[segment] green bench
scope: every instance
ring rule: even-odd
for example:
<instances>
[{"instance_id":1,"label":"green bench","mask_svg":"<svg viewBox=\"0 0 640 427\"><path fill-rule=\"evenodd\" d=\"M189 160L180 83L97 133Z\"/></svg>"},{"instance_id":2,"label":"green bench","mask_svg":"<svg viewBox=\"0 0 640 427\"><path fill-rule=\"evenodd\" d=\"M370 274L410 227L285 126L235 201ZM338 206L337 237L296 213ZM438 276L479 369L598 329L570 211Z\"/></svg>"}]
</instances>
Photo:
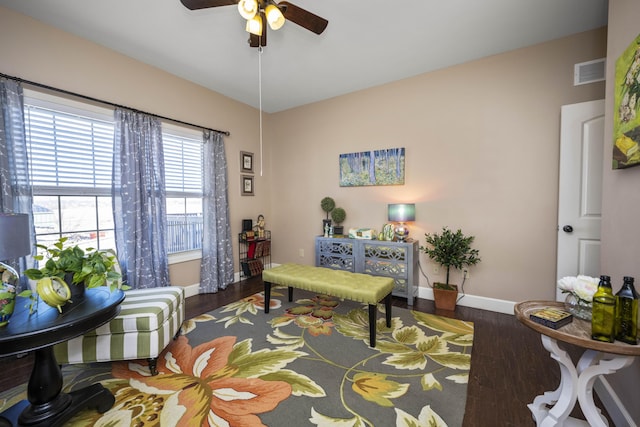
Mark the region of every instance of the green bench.
<instances>
[{"instance_id":1,"label":"green bench","mask_svg":"<svg viewBox=\"0 0 640 427\"><path fill-rule=\"evenodd\" d=\"M391 327L391 293L394 286L393 278L374 276L364 274L326 268L294 264L284 264L262 272L262 277L264 282L265 304L265 313L269 313L270 295L272 284L287 286L289 302L293 301L293 288L301 289L324 294L368 304L369 308L370 346L375 348L376 342L376 314L377 304L384 299L387 327Z\"/></svg>"}]
</instances>

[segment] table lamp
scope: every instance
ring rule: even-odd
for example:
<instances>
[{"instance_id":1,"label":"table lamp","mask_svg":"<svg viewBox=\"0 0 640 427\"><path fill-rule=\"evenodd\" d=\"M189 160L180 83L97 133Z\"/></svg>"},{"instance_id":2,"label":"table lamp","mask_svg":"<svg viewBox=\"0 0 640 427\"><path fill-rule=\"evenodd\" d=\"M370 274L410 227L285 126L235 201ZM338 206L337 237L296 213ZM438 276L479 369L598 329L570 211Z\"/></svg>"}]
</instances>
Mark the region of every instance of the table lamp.
<instances>
[{"instance_id":1,"label":"table lamp","mask_svg":"<svg viewBox=\"0 0 640 427\"><path fill-rule=\"evenodd\" d=\"M388 204L388 220L397 223L394 230L396 240L403 242L407 239L409 232L408 228L404 222L415 221L415 204Z\"/></svg>"},{"instance_id":2,"label":"table lamp","mask_svg":"<svg viewBox=\"0 0 640 427\"><path fill-rule=\"evenodd\" d=\"M17 271L9 265L1 262L18 258L31 253L29 218L28 214L22 214L0 213L0 323L0 327L6 325L14 311L17 285L19 280L19 275Z\"/></svg>"}]
</instances>

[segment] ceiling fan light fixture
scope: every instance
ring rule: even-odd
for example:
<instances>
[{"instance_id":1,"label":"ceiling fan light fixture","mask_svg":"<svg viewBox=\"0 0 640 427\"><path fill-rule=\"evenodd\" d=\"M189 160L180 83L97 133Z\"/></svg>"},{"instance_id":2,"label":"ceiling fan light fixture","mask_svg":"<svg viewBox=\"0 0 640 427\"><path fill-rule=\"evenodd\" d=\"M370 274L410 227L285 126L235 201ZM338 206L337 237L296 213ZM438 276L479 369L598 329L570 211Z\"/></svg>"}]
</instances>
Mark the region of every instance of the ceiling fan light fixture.
<instances>
[{"instance_id":1,"label":"ceiling fan light fixture","mask_svg":"<svg viewBox=\"0 0 640 427\"><path fill-rule=\"evenodd\" d=\"M241 16L246 19L249 20L255 17L258 11L258 4L257 0L240 0L238 3L238 10Z\"/></svg>"},{"instance_id":2,"label":"ceiling fan light fixture","mask_svg":"<svg viewBox=\"0 0 640 427\"><path fill-rule=\"evenodd\" d=\"M263 26L262 20L260 16L261 15L256 15L252 18L247 20L246 27L246 31L257 36L262 36Z\"/></svg>"},{"instance_id":3,"label":"ceiling fan light fixture","mask_svg":"<svg viewBox=\"0 0 640 427\"><path fill-rule=\"evenodd\" d=\"M269 25L272 30L277 30L281 28L284 24L286 20L285 20L284 16L281 11L275 4L270 4L266 7L265 12L266 18Z\"/></svg>"}]
</instances>

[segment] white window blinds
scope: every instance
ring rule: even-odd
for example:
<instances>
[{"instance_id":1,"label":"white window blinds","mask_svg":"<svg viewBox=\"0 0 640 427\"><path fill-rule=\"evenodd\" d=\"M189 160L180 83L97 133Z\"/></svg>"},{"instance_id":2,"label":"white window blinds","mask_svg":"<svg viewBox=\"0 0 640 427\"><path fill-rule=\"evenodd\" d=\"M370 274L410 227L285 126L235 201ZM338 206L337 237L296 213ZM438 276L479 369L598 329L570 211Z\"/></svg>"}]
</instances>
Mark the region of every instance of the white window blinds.
<instances>
[{"instance_id":1,"label":"white window blinds","mask_svg":"<svg viewBox=\"0 0 640 427\"><path fill-rule=\"evenodd\" d=\"M202 161L203 155L203 145L202 141L173 134L167 132L163 132L163 142L165 166L165 184L168 197L201 197L203 190L203 165Z\"/></svg>"},{"instance_id":2,"label":"white window blinds","mask_svg":"<svg viewBox=\"0 0 640 427\"><path fill-rule=\"evenodd\" d=\"M114 130L113 123L35 106L27 105L25 109L25 124L27 136L32 183L37 194L110 194L112 176L113 134Z\"/></svg>"}]
</instances>

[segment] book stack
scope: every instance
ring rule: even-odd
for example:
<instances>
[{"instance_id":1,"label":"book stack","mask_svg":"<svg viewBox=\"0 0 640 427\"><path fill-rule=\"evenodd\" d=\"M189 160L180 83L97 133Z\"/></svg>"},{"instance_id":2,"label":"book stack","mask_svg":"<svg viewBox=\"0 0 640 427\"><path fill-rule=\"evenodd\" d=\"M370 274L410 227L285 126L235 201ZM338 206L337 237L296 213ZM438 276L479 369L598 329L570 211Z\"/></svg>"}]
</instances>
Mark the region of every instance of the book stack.
<instances>
[{"instance_id":1,"label":"book stack","mask_svg":"<svg viewBox=\"0 0 640 427\"><path fill-rule=\"evenodd\" d=\"M554 329L558 329L563 326L567 324L572 322L573 318L572 314L563 310L557 308L547 307L530 314L530 319L535 322Z\"/></svg>"},{"instance_id":2,"label":"book stack","mask_svg":"<svg viewBox=\"0 0 640 427\"><path fill-rule=\"evenodd\" d=\"M250 260L241 263L244 275L249 278L250 277L256 276L261 274L264 268L261 260L257 259Z\"/></svg>"}]
</instances>

